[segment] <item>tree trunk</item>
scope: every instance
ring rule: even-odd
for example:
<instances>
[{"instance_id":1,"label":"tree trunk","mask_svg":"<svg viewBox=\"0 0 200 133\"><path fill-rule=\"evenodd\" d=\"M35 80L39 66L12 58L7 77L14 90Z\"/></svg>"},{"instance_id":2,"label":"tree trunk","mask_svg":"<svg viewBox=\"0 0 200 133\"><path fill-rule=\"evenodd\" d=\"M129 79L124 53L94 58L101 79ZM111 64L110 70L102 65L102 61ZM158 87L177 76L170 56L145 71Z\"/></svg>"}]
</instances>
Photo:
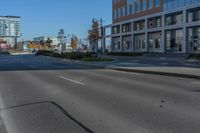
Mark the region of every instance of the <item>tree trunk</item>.
<instances>
[{"instance_id":1,"label":"tree trunk","mask_svg":"<svg viewBox=\"0 0 200 133\"><path fill-rule=\"evenodd\" d=\"M98 40L96 40L95 43L95 51L97 55L98 53Z\"/></svg>"}]
</instances>

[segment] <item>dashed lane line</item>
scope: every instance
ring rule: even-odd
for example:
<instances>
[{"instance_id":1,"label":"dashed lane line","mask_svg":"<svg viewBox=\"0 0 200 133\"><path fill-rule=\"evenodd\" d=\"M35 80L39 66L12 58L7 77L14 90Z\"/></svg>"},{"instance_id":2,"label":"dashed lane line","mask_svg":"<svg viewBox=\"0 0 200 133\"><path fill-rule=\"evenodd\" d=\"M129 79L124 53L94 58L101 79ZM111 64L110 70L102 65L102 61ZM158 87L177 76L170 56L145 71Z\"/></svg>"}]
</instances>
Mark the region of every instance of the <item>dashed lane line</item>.
<instances>
[{"instance_id":1,"label":"dashed lane line","mask_svg":"<svg viewBox=\"0 0 200 133\"><path fill-rule=\"evenodd\" d=\"M71 79L66 77L61 76L57 76L60 78L71 82L84 86L87 84Z\"/></svg>"}]
</instances>

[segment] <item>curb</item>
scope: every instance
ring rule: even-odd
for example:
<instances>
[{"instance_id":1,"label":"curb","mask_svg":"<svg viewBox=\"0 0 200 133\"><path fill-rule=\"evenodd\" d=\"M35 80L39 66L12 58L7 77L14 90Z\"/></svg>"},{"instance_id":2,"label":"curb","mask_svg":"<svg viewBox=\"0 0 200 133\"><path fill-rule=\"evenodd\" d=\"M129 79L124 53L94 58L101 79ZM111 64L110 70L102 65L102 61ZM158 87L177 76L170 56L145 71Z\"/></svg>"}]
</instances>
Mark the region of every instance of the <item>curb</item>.
<instances>
[{"instance_id":1,"label":"curb","mask_svg":"<svg viewBox=\"0 0 200 133\"><path fill-rule=\"evenodd\" d=\"M107 69L113 70L127 72L140 73L149 74L160 75L167 76L176 77L187 78L200 80L200 76L187 74L174 73L166 72L161 72L148 70L144 70L132 69L116 68L109 68Z\"/></svg>"}]
</instances>

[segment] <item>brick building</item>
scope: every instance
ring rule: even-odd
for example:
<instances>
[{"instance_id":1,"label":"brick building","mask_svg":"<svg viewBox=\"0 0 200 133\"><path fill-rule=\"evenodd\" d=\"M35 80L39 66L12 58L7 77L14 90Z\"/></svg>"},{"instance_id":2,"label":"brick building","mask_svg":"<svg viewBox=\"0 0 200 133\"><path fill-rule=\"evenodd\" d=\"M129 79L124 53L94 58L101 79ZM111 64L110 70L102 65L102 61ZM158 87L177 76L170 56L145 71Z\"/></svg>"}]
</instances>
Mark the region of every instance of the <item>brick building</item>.
<instances>
[{"instance_id":1,"label":"brick building","mask_svg":"<svg viewBox=\"0 0 200 133\"><path fill-rule=\"evenodd\" d=\"M111 31L112 29L111 38L111 46L113 52L144 52L167 53L200 53L200 0L113 0L112 2L113 8L112 6L113 21Z\"/></svg>"}]
</instances>

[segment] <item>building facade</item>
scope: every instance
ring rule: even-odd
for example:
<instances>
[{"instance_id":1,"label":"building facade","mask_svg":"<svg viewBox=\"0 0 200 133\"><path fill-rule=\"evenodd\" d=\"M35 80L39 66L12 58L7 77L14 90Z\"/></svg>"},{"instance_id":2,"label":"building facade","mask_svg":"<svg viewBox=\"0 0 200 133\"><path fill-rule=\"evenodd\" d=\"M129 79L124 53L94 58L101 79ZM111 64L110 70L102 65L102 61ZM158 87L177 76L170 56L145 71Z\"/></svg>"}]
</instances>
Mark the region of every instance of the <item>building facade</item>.
<instances>
[{"instance_id":1,"label":"building facade","mask_svg":"<svg viewBox=\"0 0 200 133\"><path fill-rule=\"evenodd\" d=\"M0 16L0 38L6 41L6 43L12 47L17 43L17 39L20 35L20 17L16 16Z\"/></svg>"},{"instance_id":2,"label":"building facade","mask_svg":"<svg viewBox=\"0 0 200 133\"><path fill-rule=\"evenodd\" d=\"M52 41L51 45L56 46L59 44L59 41L57 37L52 37L40 36L42 37L37 37L33 38L33 42L40 43L42 40L42 42L46 42L48 39L48 37L51 41L52 39Z\"/></svg>"},{"instance_id":3,"label":"building facade","mask_svg":"<svg viewBox=\"0 0 200 133\"><path fill-rule=\"evenodd\" d=\"M113 7L112 9L113 13L112 33L111 37L112 43L112 52L144 52L167 53L200 53L200 0L113 0Z\"/></svg>"}]
</instances>

